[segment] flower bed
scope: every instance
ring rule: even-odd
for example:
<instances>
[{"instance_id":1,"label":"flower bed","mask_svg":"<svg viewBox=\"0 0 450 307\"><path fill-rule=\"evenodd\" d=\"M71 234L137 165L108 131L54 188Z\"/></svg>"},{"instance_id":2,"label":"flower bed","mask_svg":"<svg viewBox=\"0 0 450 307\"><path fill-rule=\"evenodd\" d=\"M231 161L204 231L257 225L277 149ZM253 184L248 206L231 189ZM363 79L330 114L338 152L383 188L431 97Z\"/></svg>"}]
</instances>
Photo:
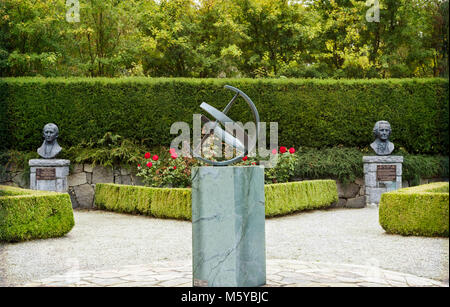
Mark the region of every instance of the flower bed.
<instances>
[{"instance_id":1,"label":"flower bed","mask_svg":"<svg viewBox=\"0 0 450 307\"><path fill-rule=\"evenodd\" d=\"M65 193L59 193L29 190L0 185L0 241L5 241L12 242L63 236L73 228L74 224L74 220L71 202L69 195Z\"/></svg>"},{"instance_id":2,"label":"flower bed","mask_svg":"<svg viewBox=\"0 0 450 307\"><path fill-rule=\"evenodd\" d=\"M435 183L397 190L392 192L382 194L379 209L379 221L381 226L389 233L405 235L434 236L449 236L449 183Z\"/></svg>"},{"instance_id":3,"label":"flower bed","mask_svg":"<svg viewBox=\"0 0 450 307\"><path fill-rule=\"evenodd\" d=\"M163 188L145 187L100 183L96 184L95 199L95 204L98 208L118 212L130 213L147 215L157 217L191 220L191 189L185 188ZM267 217L287 214L303 210L325 208L330 206L338 200L337 186L334 180L316 180L277 184L265 185L265 195L266 215Z\"/></svg>"}]
</instances>

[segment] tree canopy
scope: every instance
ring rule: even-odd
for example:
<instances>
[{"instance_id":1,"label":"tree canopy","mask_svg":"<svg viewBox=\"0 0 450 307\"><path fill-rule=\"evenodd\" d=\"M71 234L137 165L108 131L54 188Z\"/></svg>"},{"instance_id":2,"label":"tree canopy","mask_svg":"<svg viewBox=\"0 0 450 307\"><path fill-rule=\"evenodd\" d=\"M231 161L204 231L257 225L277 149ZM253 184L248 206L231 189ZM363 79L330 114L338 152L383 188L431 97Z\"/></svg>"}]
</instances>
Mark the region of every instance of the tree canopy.
<instances>
[{"instance_id":1,"label":"tree canopy","mask_svg":"<svg viewBox=\"0 0 450 307\"><path fill-rule=\"evenodd\" d=\"M434 77L448 77L448 55L449 45L448 0L380 0L379 22L367 20L366 14L370 7L366 5L366 0L312 0L308 1L262 0L80 0L80 22L68 22L66 0L0 0L0 76L101 76L118 77L122 76L181 77L253 77L350 78Z\"/></svg>"}]
</instances>

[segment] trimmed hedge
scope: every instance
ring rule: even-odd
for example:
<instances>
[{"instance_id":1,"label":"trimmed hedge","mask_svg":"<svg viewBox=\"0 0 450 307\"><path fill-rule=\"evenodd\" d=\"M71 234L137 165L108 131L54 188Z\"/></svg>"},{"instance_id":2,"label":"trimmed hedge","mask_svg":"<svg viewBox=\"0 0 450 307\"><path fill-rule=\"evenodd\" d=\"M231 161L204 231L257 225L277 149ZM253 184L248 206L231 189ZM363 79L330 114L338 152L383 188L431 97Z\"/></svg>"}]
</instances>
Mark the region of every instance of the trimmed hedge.
<instances>
[{"instance_id":1,"label":"trimmed hedge","mask_svg":"<svg viewBox=\"0 0 450 307\"><path fill-rule=\"evenodd\" d=\"M333 180L313 180L311 181L305 181L274 184L265 185L266 216L273 216L282 215L298 211L312 209L318 209L325 208L338 201L338 194L336 182Z\"/></svg>"},{"instance_id":2,"label":"trimmed hedge","mask_svg":"<svg viewBox=\"0 0 450 307\"><path fill-rule=\"evenodd\" d=\"M449 237L449 183L433 183L410 188L406 188L391 192L382 194L379 209L379 221L381 226L389 233L405 235L434 236L440 236Z\"/></svg>"},{"instance_id":3,"label":"trimmed hedge","mask_svg":"<svg viewBox=\"0 0 450 307\"><path fill-rule=\"evenodd\" d=\"M186 188L158 188L124 185L117 184L97 183L95 189L95 204L98 208L123 213L127 213L140 214L164 218L191 219L191 190Z\"/></svg>"},{"instance_id":4,"label":"trimmed hedge","mask_svg":"<svg viewBox=\"0 0 450 307\"><path fill-rule=\"evenodd\" d=\"M0 185L0 241L14 242L35 239L39 239L63 236L73 228L74 224L74 220L71 201L69 195L65 193L48 192L29 190Z\"/></svg>"},{"instance_id":5,"label":"trimmed hedge","mask_svg":"<svg viewBox=\"0 0 450 307\"><path fill-rule=\"evenodd\" d=\"M97 183L95 190L95 204L98 208L117 212L126 213L140 214L164 218L171 218L189 220L191 219L191 189L183 188L158 188L112 184L104 183ZM337 186L334 180L316 180L297 182L265 185L266 217L287 214L297 211L311 209L326 208L338 200Z\"/></svg>"},{"instance_id":6,"label":"trimmed hedge","mask_svg":"<svg viewBox=\"0 0 450 307\"><path fill-rule=\"evenodd\" d=\"M219 109L224 107L234 94L222 87L227 83L239 88L248 94L256 104L263 122L279 122L279 143L286 146L304 146L317 148L339 146L365 148L373 140L372 129L375 122L381 119L388 120L393 126L392 140L398 148L402 147L410 153L433 154L449 154L449 83L447 79L336 80L264 79L201 79L123 78L119 79L95 78L46 79L42 78L5 78L0 80L0 118L8 119L0 121L0 145L8 149L34 150L40 146L42 127L49 122L55 122L60 128L60 144L66 148L79 144L84 140L98 140L109 131L127 138L145 142L147 146L168 145L175 136L170 134L170 127L174 122L183 121L192 124L192 113L203 113L199 106L204 101L212 104ZM252 119L251 112L246 104L240 99L230 111L230 117L243 122Z\"/></svg>"}]
</instances>

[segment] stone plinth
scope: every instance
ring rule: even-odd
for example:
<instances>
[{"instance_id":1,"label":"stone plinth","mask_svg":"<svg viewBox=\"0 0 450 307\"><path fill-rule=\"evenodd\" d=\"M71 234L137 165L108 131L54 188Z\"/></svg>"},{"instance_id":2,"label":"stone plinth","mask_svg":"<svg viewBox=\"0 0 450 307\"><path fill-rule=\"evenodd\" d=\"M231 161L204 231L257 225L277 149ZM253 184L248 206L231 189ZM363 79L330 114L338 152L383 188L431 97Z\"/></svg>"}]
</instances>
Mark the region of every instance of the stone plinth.
<instances>
[{"instance_id":1,"label":"stone plinth","mask_svg":"<svg viewBox=\"0 0 450 307\"><path fill-rule=\"evenodd\" d=\"M364 170L365 190L366 204L379 204L382 193L400 189L402 188L402 170L403 156L363 156ZM381 172L387 169L389 169L384 174Z\"/></svg>"},{"instance_id":2,"label":"stone plinth","mask_svg":"<svg viewBox=\"0 0 450 307\"><path fill-rule=\"evenodd\" d=\"M68 182L67 178L69 174L70 161L62 159L33 159L29 160L30 172L30 189L37 190L51 191L62 192L68 192Z\"/></svg>"},{"instance_id":3,"label":"stone plinth","mask_svg":"<svg viewBox=\"0 0 450 307\"><path fill-rule=\"evenodd\" d=\"M192 224L193 258L193 286L228 287L244 287L261 286L266 283L265 234L264 168L260 167L201 167L193 169L192 178Z\"/></svg>"}]
</instances>

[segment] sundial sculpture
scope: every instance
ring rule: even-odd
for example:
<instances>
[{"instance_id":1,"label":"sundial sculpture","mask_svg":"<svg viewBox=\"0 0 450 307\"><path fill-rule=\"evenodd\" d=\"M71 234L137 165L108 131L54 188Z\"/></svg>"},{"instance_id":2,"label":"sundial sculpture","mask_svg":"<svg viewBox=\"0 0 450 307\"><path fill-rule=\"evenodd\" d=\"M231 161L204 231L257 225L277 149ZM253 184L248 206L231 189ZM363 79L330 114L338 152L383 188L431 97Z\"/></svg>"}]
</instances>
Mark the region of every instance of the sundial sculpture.
<instances>
[{"instance_id":1,"label":"sundial sculpture","mask_svg":"<svg viewBox=\"0 0 450 307\"><path fill-rule=\"evenodd\" d=\"M196 153L198 148L202 146L210 134L205 135L202 139L198 147L194 150L191 149L191 154L197 159L209 164L216 166L226 166L241 161L244 156L254 148L249 146L250 144L254 145L257 143L251 141L241 125L234 124L233 128L237 130L237 135L242 137L241 139L233 136L232 134L221 128L220 123L224 125L236 123L226 115L240 95L245 101L246 101L252 112L256 127L256 132L254 138L255 142L258 138L258 134L260 127L260 121L259 114L253 102L245 93L238 89L229 85L225 85L226 88L236 93L234 97L230 101L222 112L210 105L204 102L199 106L217 120L211 125L209 127L218 138L243 153L231 159L224 161L214 161L204 158ZM204 115L201 116L202 122L207 123L211 123L212 121Z\"/></svg>"},{"instance_id":2,"label":"sundial sculpture","mask_svg":"<svg viewBox=\"0 0 450 307\"><path fill-rule=\"evenodd\" d=\"M206 116L202 116L202 120L212 132L205 135L201 142L192 153L194 157L210 165L209 166L195 167L192 171L192 221L193 265L193 286L228 287L255 287L264 285L266 281L265 230L264 167L259 165L251 166L231 166L234 162L239 162L256 144L260 127L258 111L250 98L242 91L234 87L228 85L224 87L236 93L222 112L206 103L202 103L200 107L210 115L215 118L215 122L210 121ZM210 161L195 152L212 133L224 142L241 152L231 159L224 161ZM239 96L245 100L252 111L256 126L254 140L244 133L244 128L233 121L227 114ZM225 125L225 130L221 128L220 124ZM232 127L230 134L230 123Z\"/></svg>"}]
</instances>

